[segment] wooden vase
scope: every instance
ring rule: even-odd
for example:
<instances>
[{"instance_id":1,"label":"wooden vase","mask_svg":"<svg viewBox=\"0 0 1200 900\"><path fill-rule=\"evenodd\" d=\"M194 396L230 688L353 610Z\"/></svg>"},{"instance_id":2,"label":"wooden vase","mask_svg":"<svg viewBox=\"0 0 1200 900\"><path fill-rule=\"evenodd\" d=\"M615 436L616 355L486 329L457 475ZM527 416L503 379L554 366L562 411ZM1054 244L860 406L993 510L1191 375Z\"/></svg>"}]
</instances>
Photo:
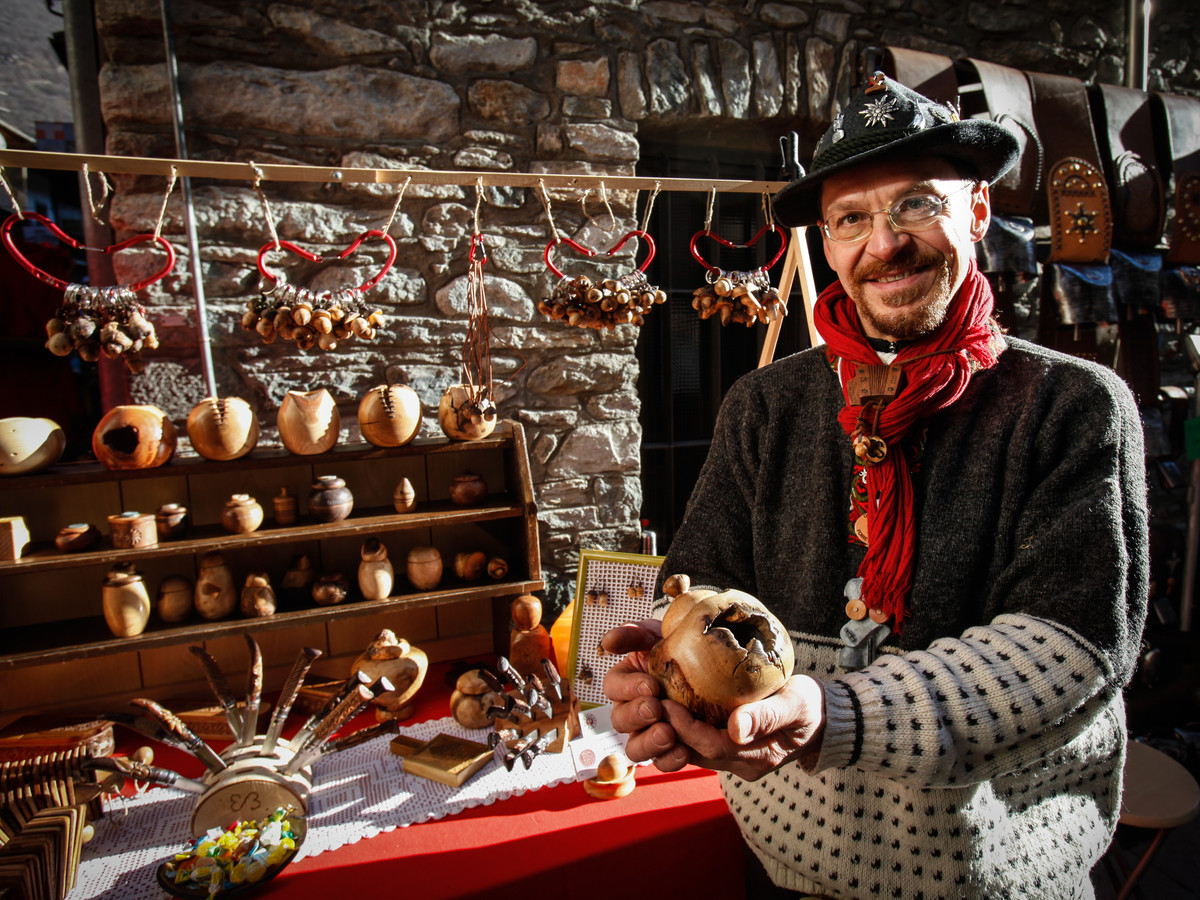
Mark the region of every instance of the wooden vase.
<instances>
[{"instance_id":1,"label":"wooden vase","mask_svg":"<svg viewBox=\"0 0 1200 900\"><path fill-rule=\"evenodd\" d=\"M235 587L232 572L219 552L211 551L202 558L200 571L195 587L195 606L200 615L207 619L214 620L228 617L236 607L238 600L238 593Z\"/></svg>"},{"instance_id":2,"label":"wooden vase","mask_svg":"<svg viewBox=\"0 0 1200 900\"><path fill-rule=\"evenodd\" d=\"M358 409L358 418L361 434L365 440L376 446L385 447L403 446L413 440L419 432L422 413L420 399L414 390L406 385L384 384L370 389L361 400Z\"/></svg>"},{"instance_id":3,"label":"wooden vase","mask_svg":"<svg viewBox=\"0 0 1200 900\"><path fill-rule=\"evenodd\" d=\"M101 419L92 434L92 449L98 460L109 470L126 470L160 467L170 460L176 450L177 436L175 426L162 410L150 405L121 405L111 408Z\"/></svg>"},{"instance_id":4,"label":"wooden vase","mask_svg":"<svg viewBox=\"0 0 1200 900\"><path fill-rule=\"evenodd\" d=\"M166 623L176 623L186 620L190 615L194 606L194 585L190 578L182 575L172 575L163 579L158 588L156 602L156 609L160 618Z\"/></svg>"},{"instance_id":5,"label":"wooden vase","mask_svg":"<svg viewBox=\"0 0 1200 900\"><path fill-rule=\"evenodd\" d=\"M151 606L142 575L135 570L132 564L117 564L107 573L102 586L102 601L105 620L112 633L119 638L138 635L144 630L149 620Z\"/></svg>"},{"instance_id":6,"label":"wooden vase","mask_svg":"<svg viewBox=\"0 0 1200 900\"><path fill-rule=\"evenodd\" d=\"M416 493L411 481L405 476L395 486L393 494L394 509L399 513L408 513L414 511L417 504Z\"/></svg>"},{"instance_id":7,"label":"wooden vase","mask_svg":"<svg viewBox=\"0 0 1200 900\"><path fill-rule=\"evenodd\" d=\"M256 531L261 525L264 519L264 513L260 504L250 495L242 493L232 494L223 509L221 517L223 527L229 532L237 534L246 534Z\"/></svg>"},{"instance_id":8,"label":"wooden vase","mask_svg":"<svg viewBox=\"0 0 1200 900\"><path fill-rule=\"evenodd\" d=\"M410 549L406 562L406 573L409 580L417 590L431 590L437 587L442 577L443 565L441 556L437 548L430 546L421 546Z\"/></svg>"},{"instance_id":9,"label":"wooden vase","mask_svg":"<svg viewBox=\"0 0 1200 900\"><path fill-rule=\"evenodd\" d=\"M310 392L289 391L281 404L278 416L278 428L281 441L290 452L299 455L312 455L327 452L336 444L340 427L340 414L332 396L325 388Z\"/></svg>"},{"instance_id":10,"label":"wooden vase","mask_svg":"<svg viewBox=\"0 0 1200 900\"><path fill-rule=\"evenodd\" d=\"M478 440L491 434L497 423L494 406L481 412L472 400L477 391L466 385L458 384L447 387L440 399L438 413L439 423L445 435L453 440Z\"/></svg>"},{"instance_id":11,"label":"wooden vase","mask_svg":"<svg viewBox=\"0 0 1200 900\"><path fill-rule=\"evenodd\" d=\"M361 560L358 570L358 581L361 593L366 600L382 600L390 596L394 582L394 569L388 558L387 548L376 538L367 538L361 549Z\"/></svg>"},{"instance_id":12,"label":"wooden vase","mask_svg":"<svg viewBox=\"0 0 1200 900\"><path fill-rule=\"evenodd\" d=\"M148 513L144 514L134 511L128 511L107 516L113 547L117 549L137 549L158 545L158 532L155 516Z\"/></svg>"},{"instance_id":13,"label":"wooden vase","mask_svg":"<svg viewBox=\"0 0 1200 900\"><path fill-rule=\"evenodd\" d=\"M256 446L259 436L259 424L255 412L246 401L236 397L222 398L208 397L195 406L187 416L186 431L195 451L204 458L216 461L224 461L238 458L248 453Z\"/></svg>"},{"instance_id":14,"label":"wooden vase","mask_svg":"<svg viewBox=\"0 0 1200 900\"><path fill-rule=\"evenodd\" d=\"M48 418L10 417L0 419L0 476L15 475L34 472L54 464L61 457L66 445L65 434L59 425Z\"/></svg>"}]
</instances>

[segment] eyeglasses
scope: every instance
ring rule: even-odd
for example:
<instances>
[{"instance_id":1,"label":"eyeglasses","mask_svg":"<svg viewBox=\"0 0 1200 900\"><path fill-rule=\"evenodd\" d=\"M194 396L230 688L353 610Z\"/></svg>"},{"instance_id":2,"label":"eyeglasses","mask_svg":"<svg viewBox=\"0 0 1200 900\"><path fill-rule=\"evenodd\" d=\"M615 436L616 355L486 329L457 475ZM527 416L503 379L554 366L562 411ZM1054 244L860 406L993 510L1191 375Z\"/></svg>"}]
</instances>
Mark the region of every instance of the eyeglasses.
<instances>
[{"instance_id":1,"label":"eyeglasses","mask_svg":"<svg viewBox=\"0 0 1200 900\"><path fill-rule=\"evenodd\" d=\"M873 211L861 210L846 210L835 212L831 218L822 222L820 227L827 238L836 242L849 243L864 240L872 234L876 215L885 212L894 230L901 232L918 231L932 226L937 218L944 214L949 203L949 197L975 187L975 182L970 182L943 197L927 192L905 195L889 207Z\"/></svg>"}]
</instances>

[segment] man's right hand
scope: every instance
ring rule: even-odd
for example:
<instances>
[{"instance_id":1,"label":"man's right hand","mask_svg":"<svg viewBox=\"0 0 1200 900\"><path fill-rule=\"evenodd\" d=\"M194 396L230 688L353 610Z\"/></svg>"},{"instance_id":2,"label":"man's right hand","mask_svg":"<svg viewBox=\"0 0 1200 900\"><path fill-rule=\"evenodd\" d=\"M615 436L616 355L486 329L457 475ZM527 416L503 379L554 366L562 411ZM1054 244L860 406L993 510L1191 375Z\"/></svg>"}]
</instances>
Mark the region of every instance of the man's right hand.
<instances>
[{"instance_id":1,"label":"man's right hand","mask_svg":"<svg viewBox=\"0 0 1200 900\"><path fill-rule=\"evenodd\" d=\"M604 679L604 693L614 703L610 722L617 731L630 734L624 752L634 762L652 760L664 771L674 771L686 764L690 756L688 748L678 744L675 731L667 722L660 698L662 691L660 684L648 671L647 662L650 650L661 638L661 624L656 618L620 626L609 631L602 637L602 645L607 652L625 654L624 658L610 669Z\"/></svg>"}]
</instances>

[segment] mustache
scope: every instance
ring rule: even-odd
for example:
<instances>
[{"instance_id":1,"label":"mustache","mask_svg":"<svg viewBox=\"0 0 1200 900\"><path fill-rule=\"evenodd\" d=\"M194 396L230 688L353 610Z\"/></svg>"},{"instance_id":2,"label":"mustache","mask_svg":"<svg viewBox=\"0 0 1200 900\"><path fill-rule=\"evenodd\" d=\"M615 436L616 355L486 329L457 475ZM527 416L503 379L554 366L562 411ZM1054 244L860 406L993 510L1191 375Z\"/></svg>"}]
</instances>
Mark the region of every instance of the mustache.
<instances>
[{"instance_id":1,"label":"mustache","mask_svg":"<svg viewBox=\"0 0 1200 900\"><path fill-rule=\"evenodd\" d=\"M929 266L938 266L947 263L945 255L933 248L910 245L901 250L888 261L868 261L856 266L852 276L858 283L892 275L911 269Z\"/></svg>"}]
</instances>

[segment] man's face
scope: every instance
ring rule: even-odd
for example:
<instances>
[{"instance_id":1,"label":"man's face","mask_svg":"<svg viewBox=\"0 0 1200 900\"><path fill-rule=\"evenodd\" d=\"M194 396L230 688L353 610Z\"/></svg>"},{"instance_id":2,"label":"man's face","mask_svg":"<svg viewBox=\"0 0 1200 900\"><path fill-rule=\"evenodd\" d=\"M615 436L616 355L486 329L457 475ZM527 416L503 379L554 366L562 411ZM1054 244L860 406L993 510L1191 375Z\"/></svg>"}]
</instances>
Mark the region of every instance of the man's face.
<instances>
[{"instance_id":1,"label":"man's face","mask_svg":"<svg viewBox=\"0 0 1200 900\"><path fill-rule=\"evenodd\" d=\"M924 158L863 165L831 176L822 186L823 222L831 221L836 214L854 211L886 210L902 198L925 193L948 201L947 207L931 224L917 231L901 232L894 229L885 212L875 214L871 234L857 242L843 243L824 238L824 255L857 308L866 336L898 341L918 337L935 330L945 318L947 308L963 282L976 242L983 237L991 217L986 184L974 190L944 159Z\"/></svg>"}]
</instances>

